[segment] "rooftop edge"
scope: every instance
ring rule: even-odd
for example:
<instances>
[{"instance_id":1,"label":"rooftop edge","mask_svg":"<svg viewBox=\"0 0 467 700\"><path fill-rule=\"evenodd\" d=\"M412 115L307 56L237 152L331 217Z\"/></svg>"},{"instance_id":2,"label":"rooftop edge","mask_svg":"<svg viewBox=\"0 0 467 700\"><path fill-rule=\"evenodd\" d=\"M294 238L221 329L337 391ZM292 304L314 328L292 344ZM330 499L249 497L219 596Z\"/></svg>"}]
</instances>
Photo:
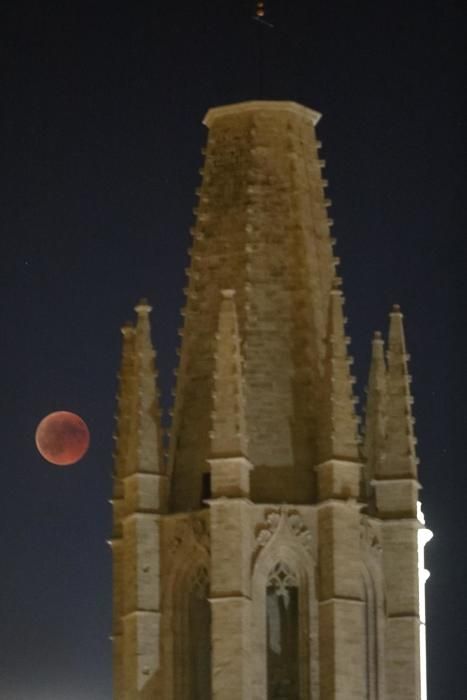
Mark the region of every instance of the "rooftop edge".
<instances>
[{"instance_id":1,"label":"rooftop edge","mask_svg":"<svg viewBox=\"0 0 467 700\"><path fill-rule=\"evenodd\" d=\"M210 128L216 119L227 115L266 111L287 112L299 115L314 126L318 123L322 115L318 112L293 101L283 101L253 100L216 107L209 109L203 120L204 125Z\"/></svg>"}]
</instances>

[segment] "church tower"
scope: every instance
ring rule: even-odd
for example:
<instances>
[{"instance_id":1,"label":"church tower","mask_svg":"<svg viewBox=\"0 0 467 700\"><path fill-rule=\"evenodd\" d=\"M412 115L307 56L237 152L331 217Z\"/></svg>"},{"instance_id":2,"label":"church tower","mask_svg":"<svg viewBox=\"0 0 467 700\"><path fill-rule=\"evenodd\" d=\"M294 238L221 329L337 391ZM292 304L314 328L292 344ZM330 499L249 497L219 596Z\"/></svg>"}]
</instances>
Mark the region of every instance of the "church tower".
<instances>
[{"instance_id":1,"label":"church tower","mask_svg":"<svg viewBox=\"0 0 467 700\"><path fill-rule=\"evenodd\" d=\"M315 130L320 114L293 102L254 101L211 109L205 119L208 136L192 244L168 459L164 459L154 352L150 337L148 303L137 305L137 324L124 326L118 405L113 504L114 619L113 624L114 700L425 700L424 663L423 546L428 538L418 501L419 487L403 318L398 306L391 311L387 347L380 333L373 340L365 423L361 430L356 412L341 281L337 275L323 167Z\"/></svg>"}]
</instances>

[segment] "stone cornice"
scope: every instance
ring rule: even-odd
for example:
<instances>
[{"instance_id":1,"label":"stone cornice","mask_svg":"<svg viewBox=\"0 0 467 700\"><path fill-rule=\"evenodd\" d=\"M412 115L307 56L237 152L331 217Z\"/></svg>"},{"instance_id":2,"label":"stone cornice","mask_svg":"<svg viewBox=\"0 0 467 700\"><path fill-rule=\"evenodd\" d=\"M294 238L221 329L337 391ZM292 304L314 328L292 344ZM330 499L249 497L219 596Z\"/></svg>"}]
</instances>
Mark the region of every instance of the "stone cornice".
<instances>
[{"instance_id":1,"label":"stone cornice","mask_svg":"<svg viewBox=\"0 0 467 700\"><path fill-rule=\"evenodd\" d=\"M210 128L216 120L220 117L228 116L232 114L237 115L242 113L268 111L291 113L302 116L307 121L314 125L318 123L321 117L320 113L293 101L268 101L254 100L222 106L210 109L204 117L203 124Z\"/></svg>"}]
</instances>

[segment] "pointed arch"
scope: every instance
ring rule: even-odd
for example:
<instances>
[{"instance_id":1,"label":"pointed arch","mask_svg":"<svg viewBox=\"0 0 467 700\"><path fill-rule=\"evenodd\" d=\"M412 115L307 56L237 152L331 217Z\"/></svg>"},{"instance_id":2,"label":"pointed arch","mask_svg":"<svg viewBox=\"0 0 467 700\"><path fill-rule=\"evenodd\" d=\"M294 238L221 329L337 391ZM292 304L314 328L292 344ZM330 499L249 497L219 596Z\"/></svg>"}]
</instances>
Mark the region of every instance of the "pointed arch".
<instances>
[{"instance_id":1,"label":"pointed arch","mask_svg":"<svg viewBox=\"0 0 467 700\"><path fill-rule=\"evenodd\" d=\"M190 700L210 700L211 696L211 613L209 599L209 574L205 565L201 565L193 571L193 576L188 580L187 593L187 616L188 627L185 648L185 663L189 673L189 692L188 696Z\"/></svg>"},{"instance_id":2,"label":"pointed arch","mask_svg":"<svg viewBox=\"0 0 467 700\"><path fill-rule=\"evenodd\" d=\"M209 537L205 513L193 513L188 516L179 516L166 521L166 529L164 536L166 551L170 557L167 561L168 568L162 579L162 608L164 612L161 623L163 627L162 637L167 643L162 645L161 650L162 663L165 669L163 696L165 700L198 700L198 696L192 694L191 687L193 683L194 665L191 650L195 645L196 628L203 627L202 639L209 640L207 644L202 645L203 653L210 658L210 618L209 595L210 568ZM200 696L202 700L211 700L210 687Z\"/></svg>"},{"instance_id":3,"label":"pointed arch","mask_svg":"<svg viewBox=\"0 0 467 700\"><path fill-rule=\"evenodd\" d=\"M282 587L282 593L287 595L286 591L289 587L289 595L296 596L296 617L293 611L288 623L293 626L294 617L297 621L296 640L297 670L297 699L302 700L319 700L319 681L318 610L315 581L315 563L310 552L292 530L286 513L282 513L278 526L267 543L259 552L253 567L252 582L252 638L253 700L263 700L273 696L268 694L268 674L267 670L268 650L268 588L271 595L271 587Z\"/></svg>"},{"instance_id":4,"label":"pointed arch","mask_svg":"<svg viewBox=\"0 0 467 700\"><path fill-rule=\"evenodd\" d=\"M211 615L209 601L209 561L207 557L198 557L194 563L180 571L175 580L173 603L174 634L173 639L173 677L174 697L178 700L211 700Z\"/></svg>"},{"instance_id":5,"label":"pointed arch","mask_svg":"<svg viewBox=\"0 0 467 700\"><path fill-rule=\"evenodd\" d=\"M299 585L298 576L283 561L278 561L269 574L266 587L266 654L267 696L268 700L275 700L279 698L298 698L300 686L299 654L300 642L299 595Z\"/></svg>"}]
</instances>

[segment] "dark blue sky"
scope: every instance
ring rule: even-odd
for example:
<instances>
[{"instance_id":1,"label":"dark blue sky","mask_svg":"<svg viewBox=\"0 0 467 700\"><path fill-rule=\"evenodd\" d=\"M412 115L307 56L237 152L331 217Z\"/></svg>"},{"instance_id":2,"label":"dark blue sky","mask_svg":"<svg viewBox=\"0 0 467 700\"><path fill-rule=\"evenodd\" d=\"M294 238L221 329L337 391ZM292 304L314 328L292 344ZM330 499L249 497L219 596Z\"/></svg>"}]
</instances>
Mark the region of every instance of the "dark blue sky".
<instances>
[{"instance_id":1,"label":"dark blue sky","mask_svg":"<svg viewBox=\"0 0 467 700\"><path fill-rule=\"evenodd\" d=\"M461 700L465 694L467 535L465 437L467 426L462 387L466 354L464 241L465 179L465 87L462 2L333 3L323 0L270 0L267 4L274 30L264 31L250 19L255 3L230 0L203 2L35 2L4 0L0 11L1 119L0 254L1 278L0 328L2 429L0 509L0 695L3 700L110 700L110 647L111 579L109 548L113 416L120 345L119 328L140 296L148 296L155 307L153 318L164 405L169 407L187 249L205 131L200 122L210 106L259 97L298 100L324 114L317 133L323 142L349 322L360 393L366 381L371 333L377 328L386 332L389 306L399 302L406 315L425 513L436 537L428 547L429 700ZM79 412L91 428L92 446L82 463L67 469L54 468L39 458L33 440L36 425L47 412L60 409ZM263 80L259 78L258 54L263 53Z\"/></svg>"}]
</instances>

